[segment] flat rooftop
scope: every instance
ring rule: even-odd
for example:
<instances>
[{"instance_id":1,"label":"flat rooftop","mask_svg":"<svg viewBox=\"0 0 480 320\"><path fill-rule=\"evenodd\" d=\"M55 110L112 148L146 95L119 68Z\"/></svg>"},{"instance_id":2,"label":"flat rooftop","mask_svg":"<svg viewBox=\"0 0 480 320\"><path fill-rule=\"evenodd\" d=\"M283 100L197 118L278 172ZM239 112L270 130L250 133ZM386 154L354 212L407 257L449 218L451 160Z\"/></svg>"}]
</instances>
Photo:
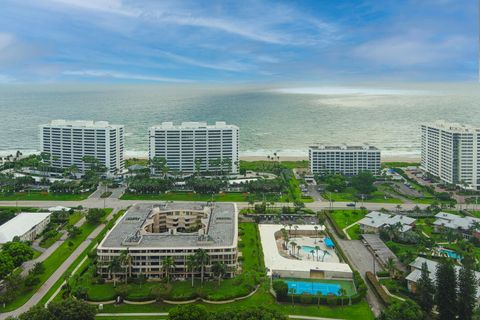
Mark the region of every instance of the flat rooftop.
<instances>
[{"instance_id":1,"label":"flat rooftop","mask_svg":"<svg viewBox=\"0 0 480 320\"><path fill-rule=\"evenodd\" d=\"M181 249L227 247L236 246L238 229L237 220L238 217L236 205L231 203L215 203L213 209L210 213L205 235L201 235L197 232L169 234L168 232L158 233L148 233L143 230L146 221L152 213L153 207L160 207L161 211L202 211L207 209L207 203L182 203L158 202L156 203L145 203L137 204L131 207L109 232L99 246L99 248L124 248L128 247L139 248L170 248Z\"/></svg>"},{"instance_id":2,"label":"flat rooftop","mask_svg":"<svg viewBox=\"0 0 480 320\"><path fill-rule=\"evenodd\" d=\"M454 122L448 122L444 120L439 120L430 123L426 123L422 124L424 126L438 129L454 133L475 133L479 131L480 131L480 128L475 127L471 125L466 124L462 124Z\"/></svg>"},{"instance_id":3,"label":"flat rooftop","mask_svg":"<svg viewBox=\"0 0 480 320\"><path fill-rule=\"evenodd\" d=\"M13 218L6 222L0 226L0 243L5 243L13 240L14 236L22 236L47 218L51 215L51 212L21 212Z\"/></svg>"},{"instance_id":4,"label":"flat rooftop","mask_svg":"<svg viewBox=\"0 0 480 320\"><path fill-rule=\"evenodd\" d=\"M180 124L175 124L172 122L163 122L161 125L153 126L152 129L167 130L174 130L197 129L238 129L238 127L234 125L230 125L222 121L218 121L210 125L205 122L183 122Z\"/></svg>"},{"instance_id":5,"label":"flat rooftop","mask_svg":"<svg viewBox=\"0 0 480 320\"><path fill-rule=\"evenodd\" d=\"M379 151L379 149L373 146L371 146L367 144L363 145L323 145L311 146L308 148L317 151L323 151L321 150L330 151Z\"/></svg>"},{"instance_id":6,"label":"flat rooftop","mask_svg":"<svg viewBox=\"0 0 480 320\"><path fill-rule=\"evenodd\" d=\"M305 260L297 260L285 258L280 254L275 237L275 233L283 228L283 225L274 224L260 224L259 227L265 262L265 266L271 271L285 270L300 271L320 270L327 271L353 273L348 264L344 263L325 262ZM299 225L298 230L315 230L313 225Z\"/></svg>"},{"instance_id":7,"label":"flat rooftop","mask_svg":"<svg viewBox=\"0 0 480 320\"><path fill-rule=\"evenodd\" d=\"M72 120L56 119L58 120L54 120L50 121L50 123L42 125L42 127L52 127L75 128L113 128L124 127L121 125L110 124L108 121L103 121L81 120Z\"/></svg>"}]
</instances>

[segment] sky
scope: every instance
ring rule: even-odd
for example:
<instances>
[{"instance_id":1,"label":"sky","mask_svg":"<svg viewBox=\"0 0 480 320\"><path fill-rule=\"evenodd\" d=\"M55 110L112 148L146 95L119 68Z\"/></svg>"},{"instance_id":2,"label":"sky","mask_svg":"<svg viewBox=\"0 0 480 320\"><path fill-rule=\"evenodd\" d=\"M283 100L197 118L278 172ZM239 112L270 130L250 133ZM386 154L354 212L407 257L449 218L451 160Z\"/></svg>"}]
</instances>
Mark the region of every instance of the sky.
<instances>
[{"instance_id":1,"label":"sky","mask_svg":"<svg viewBox=\"0 0 480 320\"><path fill-rule=\"evenodd\" d=\"M200 1L88 0L0 0L0 83L114 82L181 83L275 83L365 81L476 81L478 74L478 0L350 0L272 1L260 0L225 1L204 0Z\"/></svg>"}]
</instances>

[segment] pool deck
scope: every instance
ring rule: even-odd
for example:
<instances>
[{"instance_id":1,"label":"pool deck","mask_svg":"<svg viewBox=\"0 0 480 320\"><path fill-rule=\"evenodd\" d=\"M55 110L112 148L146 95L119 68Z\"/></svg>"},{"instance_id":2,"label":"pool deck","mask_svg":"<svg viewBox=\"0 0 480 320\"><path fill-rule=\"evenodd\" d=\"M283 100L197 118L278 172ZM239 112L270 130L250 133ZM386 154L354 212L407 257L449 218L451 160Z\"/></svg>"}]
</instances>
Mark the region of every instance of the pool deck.
<instances>
[{"instance_id":1,"label":"pool deck","mask_svg":"<svg viewBox=\"0 0 480 320\"><path fill-rule=\"evenodd\" d=\"M310 271L324 271L326 279L339 278L351 278L353 273L348 264L336 262L323 262L311 260L299 260L286 258L281 255L278 249L275 237L275 232L282 230L282 225L270 224L260 224L259 228L264 255L265 265L269 270L269 274L274 273L280 273L286 276L306 278L310 278ZM314 225L299 225L298 230L314 230Z\"/></svg>"}]
</instances>

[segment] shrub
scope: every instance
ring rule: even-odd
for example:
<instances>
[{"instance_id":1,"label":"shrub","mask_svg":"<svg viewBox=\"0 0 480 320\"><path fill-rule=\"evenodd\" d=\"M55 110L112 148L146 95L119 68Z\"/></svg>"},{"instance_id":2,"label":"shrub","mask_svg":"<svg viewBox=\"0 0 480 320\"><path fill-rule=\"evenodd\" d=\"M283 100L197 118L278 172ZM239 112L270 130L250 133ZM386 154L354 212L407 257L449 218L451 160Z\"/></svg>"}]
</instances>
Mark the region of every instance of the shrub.
<instances>
[{"instance_id":1,"label":"shrub","mask_svg":"<svg viewBox=\"0 0 480 320\"><path fill-rule=\"evenodd\" d=\"M280 280L275 280L272 285L272 287L276 294L278 302L279 301L285 301L288 297L288 286L284 281Z\"/></svg>"},{"instance_id":2,"label":"shrub","mask_svg":"<svg viewBox=\"0 0 480 320\"><path fill-rule=\"evenodd\" d=\"M326 212L326 216L330 223L333 227L336 233L341 239L345 239L346 237L343 231L338 225L334 219L332 217L330 212Z\"/></svg>"},{"instance_id":3,"label":"shrub","mask_svg":"<svg viewBox=\"0 0 480 320\"><path fill-rule=\"evenodd\" d=\"M366 272L366 277L367 279L374 289L374 290L377 295L383 302L383 303L387 305L391 303L391 299L390 298L385 291L373 273L369 271Z\"/></svg>"}]
</instances>

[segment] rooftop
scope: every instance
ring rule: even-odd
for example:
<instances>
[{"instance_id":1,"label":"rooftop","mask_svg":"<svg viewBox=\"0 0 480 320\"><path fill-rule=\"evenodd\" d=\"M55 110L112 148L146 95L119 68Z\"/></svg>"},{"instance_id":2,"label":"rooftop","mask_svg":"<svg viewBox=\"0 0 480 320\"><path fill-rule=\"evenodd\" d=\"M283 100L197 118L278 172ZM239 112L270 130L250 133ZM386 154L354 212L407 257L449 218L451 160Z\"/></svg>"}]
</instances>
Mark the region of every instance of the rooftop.
<instances>
[{"instance_id":1,"label":"rooftop","mask_svg":"<svg viewBox=\"0 0 480 320\"><path fill-rule=\"evenodd\" d=\"M385 225L394 225L398 223L402 224L402 232L405 232L411 229L413 227L411 225L417 220L403 215L397 215L387 214L376 211L371 211L373 212L368 213L364 218L359 221L359 223L370 227L379 228Z\"/></svg>"},{"instance_id":2,"label":"rooftop","mask_svg":"<svg viewBox=\"0 0 480 320\"><path fill-rule=\"evenodd\" d=\"M472 217L467 216L463 217L454 214L443 212L439 212L434 216L438 219L434 223L434 225L446 227L452 229L458 229L467 230L471 228L475 223L480 223L480 219Z\"/></svg>"},{"instance_id":3,"label":"rooftop","mask_svg":"<svg viewBox=\"0 0 480 320\"><path fill-rule=\"evenodd\" d=\"M77 128L113 128L124 127L121 125L117 125L111 124L107 121L103 121L81 120L69 120L60 119L56 120L52 120L49 124L41 125L44 127L54 127Z\"/></svg>"},{"instance_id":4,"label":"rooftop","mask_svg":"<svg viewBox=\"0 0 480 320\"><path fill-rule=\"evenodd\" d=\"M51 212L21 212L16 216L2 225L0 227L0 243L5 243L13 240L14 236L22 236L37 225L50 216Z\"/></svg>"},{"instance_id":5,"label":"rooftop","mask_svg":"<svg viewBox=\"0 0 480 320\"><path fill-rule=\"evenodd\" d=\"M215 203L210 213L210 207L205 203L176 203L165 202L161 203L147 203L137 204L131 207L109 232L98 248L123 248L130 247L163 248L187 249L196 248L210 248L236 246L237 232L237 209L235 204L227 203ZM208 222L206 222L205 235L198 232L172 234L168 232L158 233L149 233L144 230L145 226L153 212L153 208L158 209L162 212L175 211L203 211L208 212Z\"/></svg>"},{"instance_id":6,"label":"rooftop","mask_svg":"<svg viewBox=\"0 0 480 320\"><path fill-rule=\"evenodd\" d=\"M335 151L333 150L356 151L379 151L379 149L373 146L367 145L369 144L359 145L348 145L345 144L341 145L326 145L310 146L309 148L313 150L330 150Z\"/></svg>"},{"instance_id":7,"label":"rooftop","mask_svg":"<svg viewBox=\"0 0 480 320\"><path fill-rule=\"evenodd\" d=\"M160 125L152 127L152 129L171 130L194 129L238 129L238 127L234 125L229 125L222 121L217 121L216 123L211 125L207 124L207 122L183 122L180 124L176 125L172 122L164 122Z\"/></svg>"},{"instance_id":8,"label":"rooftop","mask_svg":"<svg viewBox=\"0 0 480 320\"><path fill-rule=\"evenodd\" d=\"M472 133L480 131L480 128L475 127L470 125L457 123L453 122L448 122L444 120L437 120L437 121L430 123L424 123L423 125L425 126L443 130L455 133Z\"/></svg>"}]
</instances>

